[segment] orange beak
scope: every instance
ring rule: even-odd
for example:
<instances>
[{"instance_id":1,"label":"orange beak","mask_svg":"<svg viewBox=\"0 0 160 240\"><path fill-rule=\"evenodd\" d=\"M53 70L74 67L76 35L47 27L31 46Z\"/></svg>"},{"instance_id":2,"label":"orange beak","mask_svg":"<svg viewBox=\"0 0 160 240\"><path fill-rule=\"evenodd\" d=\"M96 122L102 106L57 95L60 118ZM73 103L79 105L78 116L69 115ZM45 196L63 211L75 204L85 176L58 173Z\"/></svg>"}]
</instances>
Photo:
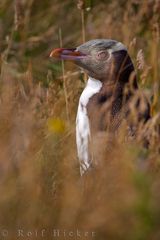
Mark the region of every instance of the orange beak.
<instances>
[{"instance_id":1,"label":"orange beak","mask_svg":"<svg viewBox=\"0 0 160 240\"><path fill-rule=\"evenodd\" d=\"M69 49L65 48L55 48L57 49L53 49L50 54L50 58L51 57L62 60L74 60L72 61L84 58L86 55L76 50L76 48Z\"/></svg>"}]
</instances>

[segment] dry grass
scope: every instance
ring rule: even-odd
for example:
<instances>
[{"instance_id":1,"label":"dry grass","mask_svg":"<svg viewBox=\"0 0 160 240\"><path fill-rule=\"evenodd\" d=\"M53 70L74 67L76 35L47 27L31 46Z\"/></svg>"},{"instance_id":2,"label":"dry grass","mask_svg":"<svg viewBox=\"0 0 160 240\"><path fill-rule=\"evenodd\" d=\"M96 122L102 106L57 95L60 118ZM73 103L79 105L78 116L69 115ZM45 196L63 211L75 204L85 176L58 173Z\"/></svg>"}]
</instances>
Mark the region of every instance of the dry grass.
<instances>
[{"instance_id":1,"label":"dry grass","mask_svg":"<svg viewBox=\"0 0 160 240\"><path fill-rule=\"evenodd\" d=\"M18 239L17 232L19 228L25 230L23 239L42 239L41 230L46 229L44 239L91 239L104 240L108 239L137 240L158 240L160 236L159 226L160 222L160 196L159 192L160 184L160 153L159 125L160 119L159 115L160 103L159 97L160 65L160 41L159 36L160 4L159 0L143 1L93 1L86 1L86 8L93 6L90 11L83 10L82 22L80 13L74 1L17 1L2 0L0 4L0 38L1 60L0 93L0 161L1 165L0 172L0 238L4 239L2 230L6 229L9 235L5 239ZM75 120L78 98L84 86L84 82L82 74L70 64L65 64L65 73L61 74L61 64L55 62L51 63L48 57L51 48L59 46L58 28L62 28L63 42L64 47L80 44L82 39L105 38L112 38L124 42L129 48L130 53L137 68L140 88L144 91L151 100L153 119L143 129L139 129L139 139L130 143L122 143L124 132L122 127L118 140L113 143L112 152L107 152L105 156L99 156L101 163L98 169L92 172L82 180L79 176L79 168L76 154L75 135ZM144 149L141 145L142 136L147 137L151 143L150 149ZM81 237L69 237L70 229L76 235L76 229L81 230ZM60 237L51 234L51 229L61 229ZM66 112L66 96L67 98L67 111L69 111L69 122ZM27 231L33 231L31 236L27 237ZM34 231L39 230L37 238ZM62 230L66 230L66 238ZM88 231L88 236L83 235Z\"/></svg>"}]
</instances>

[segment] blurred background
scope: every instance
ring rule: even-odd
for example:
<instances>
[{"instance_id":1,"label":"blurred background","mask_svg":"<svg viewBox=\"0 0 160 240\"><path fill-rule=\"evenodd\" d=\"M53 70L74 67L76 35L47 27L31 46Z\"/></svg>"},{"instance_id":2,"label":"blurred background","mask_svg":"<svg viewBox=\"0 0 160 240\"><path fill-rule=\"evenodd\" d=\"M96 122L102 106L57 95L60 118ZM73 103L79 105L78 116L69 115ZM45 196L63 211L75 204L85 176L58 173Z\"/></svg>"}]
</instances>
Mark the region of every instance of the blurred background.
<instances>
[{"instance_id":1,"label":"blurred background","mask_svg":"<svg viewBox=\"0 0 160 240\"><path fill-rule=\"evenodd\" d=\"M0 196L0 239L18 239L18 229L23 230L23 239L73 239L120 240L160 240L160 146L157 123L159 123L160 101L160 0L119 0L86 0L82 1L64 0L38 0L0 0L0 50L1 54L0 65L1 69L0 82ZM85 85L85 76L78 68L70 63L65 64L49 59L49 55L52 49L58 47L75 47L88 40L97 38L111 38L123 42L128 48L136 69L140 88L144 91L150 100L153 119L152 124L148 129L151 145L149 149L144 149L138 141L126 144L117 142L113 151L105 156L100 156L103 160L103 168L92 173L86 180L80 179L75 140L75 120L78 101L81 92ZM54 236L52 229L60 229L60 234ZM45 236L41 234L41 229L46 229ZM81 236L76 235L77 228L81 232ZM73 231L73 236L69 236L69 231ZM39 231L37 237L35 230Z\"/></svg>"}]
</instances>

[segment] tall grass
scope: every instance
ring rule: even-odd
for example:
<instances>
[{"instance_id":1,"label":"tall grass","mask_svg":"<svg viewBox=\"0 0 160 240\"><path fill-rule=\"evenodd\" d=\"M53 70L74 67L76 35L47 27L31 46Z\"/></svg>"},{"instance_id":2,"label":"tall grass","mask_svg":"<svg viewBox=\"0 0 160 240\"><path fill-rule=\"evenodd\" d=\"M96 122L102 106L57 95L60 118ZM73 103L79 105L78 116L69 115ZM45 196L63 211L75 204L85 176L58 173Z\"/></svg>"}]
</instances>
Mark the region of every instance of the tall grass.
<instances>
[{"instance_id":1,"label":"tall grass","mask_svg":"<svg viewBox=\"0 0 160 240\"><path fill-rule=\"evenodd\" d=\"M129 51L137 69L138 78L140 89L147 95L151 102L153 118L145 127L139 130L139 137L136 141L126 142L122 140L125 134L123 126L117 139L113 143L111 152L104 148L99 157L101 163L97 169L92 171L84 178L80 178L78 161L76 153L75 134L75 118L79 96L85 84L81 72L69 63L65 63L65 71L62 77L61 64L49 61L49 51L55 47L60 47L58 30L61 26L63 38L63 46L71 47L82 43L82 26L81 17L76 5L73 1L13 1L3 0L0 4L0 42L1 56L0 95L0 166L0 239L18 239L19 230L23 230L23 239L95 239L100 240L113 239L132 240L147 239L158 240L160 236L160 213L159 200L160 174L159 170L160 164L159 113L160 49L159 28L160 10L159 1L94 1L91 11L85 13L85 35L86 40L97 38L112 38L122 41L129 47ZM148 138L151 144L149 149L144 149L141 140L144 136ZM64 93L64 78L67 91L67 97ZM55 229L60 229L60 236L56 235ZM75 237L68 236L71 230ZM81 232L81 236L77 236L77 229ZM99 142L101 146L109 143ZM44 238L41 232L45 228ZM69 113L69 118L66 112L66 108ZM39 235L36 237L36 229Z\"/></svg>"}]
</instances>

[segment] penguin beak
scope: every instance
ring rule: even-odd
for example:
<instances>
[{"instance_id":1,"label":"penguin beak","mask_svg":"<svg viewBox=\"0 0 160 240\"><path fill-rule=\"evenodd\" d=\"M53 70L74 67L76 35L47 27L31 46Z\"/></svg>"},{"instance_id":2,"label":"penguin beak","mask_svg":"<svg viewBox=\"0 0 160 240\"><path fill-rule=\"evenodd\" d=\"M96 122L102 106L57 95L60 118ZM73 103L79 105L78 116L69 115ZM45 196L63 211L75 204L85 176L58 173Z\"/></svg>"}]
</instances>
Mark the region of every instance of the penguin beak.
<instances>
[{"instance_id":1,"label":"penguin beak","mask_svg":"<svg viewBox=\"0 0 160 240\"><path fill-rule=\"evenodd\" d=\"M74 61L84 58L86 55L80 52L74 48L69 49L67 48L55 48L57 49L53 49L50 54L51 59L52 58L55 58L61 60L69 60Z\"/></svg>"}]
</instances>

